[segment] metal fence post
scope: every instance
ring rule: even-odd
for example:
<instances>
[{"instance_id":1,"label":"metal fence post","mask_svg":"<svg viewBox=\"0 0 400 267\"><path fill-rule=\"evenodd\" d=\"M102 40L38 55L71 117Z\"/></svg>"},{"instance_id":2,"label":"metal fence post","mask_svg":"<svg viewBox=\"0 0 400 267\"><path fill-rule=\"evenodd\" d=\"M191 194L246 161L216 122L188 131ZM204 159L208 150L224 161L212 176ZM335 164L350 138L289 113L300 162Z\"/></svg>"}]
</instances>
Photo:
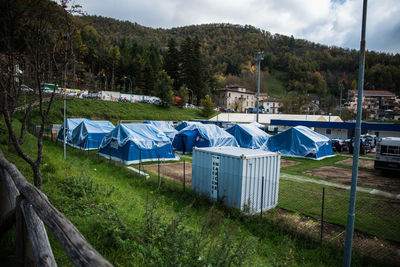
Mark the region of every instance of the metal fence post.
<instances>
[{"instance_id":1,"label":"metal fence post","mask_svg":"<svg viewBox=\"0 0 400 267\"><path fill-rule=\"evenodd\" d=\"M161 184L160 175L160 158L158 155L158 190L160 190L160 182Z\"/></svg>"},{"instance_id":2,"label":"metal fence post","mask_svg":"<svg viewBox=\"0 0 400 267\"><path fill-rule=\"evenodd\" d=\"M262 176L262 180L261 193L261 201L260 216L262 217L264 197L264 176Z\"/></svg>"},{"instance_id":3,"label":"metal fence post","mask_svg":"<svg viewBox=\"0 0 400 267\"><path fill-rule=\"evenodd\" d=\"M322 242L323 236L323 232L324 216L324 203L325 193L325 189L323 186L322 191L322 198L321 215L321 224L320 239Z\"/></svg>"},{"instance_id":4,"label":"metal fence post","mask_svg":"<svg viewBox=\"0 0 400 267\"><path fill-rule=\"evenodd\" d=\"M185 159L183 162L183 190L185 193L185 175L186 177L185 173L186 175L185 166Z\"/></svg>"}]
</instances>

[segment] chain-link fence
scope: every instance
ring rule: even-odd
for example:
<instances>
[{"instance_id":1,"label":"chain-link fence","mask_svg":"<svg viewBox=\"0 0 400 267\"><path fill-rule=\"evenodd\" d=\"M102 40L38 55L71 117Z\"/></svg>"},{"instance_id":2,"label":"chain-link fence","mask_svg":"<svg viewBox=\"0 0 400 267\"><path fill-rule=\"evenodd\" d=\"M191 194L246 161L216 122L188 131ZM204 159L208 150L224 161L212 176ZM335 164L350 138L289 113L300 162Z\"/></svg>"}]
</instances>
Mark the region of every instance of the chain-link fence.
<instances>
[{"instance_id":1,"label":"chain-link fence","mask_svg":"<svg viewBox=\"0 0 400 267\"><path fill-rule=\"evenodd\" d=\"M346 189L329 186L318 183L296 181L281 179L279 185L278 209L269 210L265 217L293 232L299 234L328 243L333 243L340 246L344 246L350 191ZM371 193L357 192L355 227L353 246L354 251L361 254L395 264L400 263L400 199L381 195L374 195L371 188ZM140 168L155 175L160 179L168 179L182 184L182 190L187 190L191 183L191 162L183 162L169 163L161 162L157 164L144 165ZM249 205L259 205L261 200L271 198L265 194L271 194L271 185L263 184L265 191L255 190L250 196L251 200L255 197L261 198L259 202L250 200ZM224 187L224 191L230 190ZM233 186L228 184L224 186ZM261 210L255 207L259 212Z\"/></svg>"},{"instance_id":2,"label":"chain-link fence","mask_svg":"<svg viewBox=\"0 0 400 267\"><path fill-rule=\"evenodd\" d=\"M345 230L350 194L348 188L338 187L307 181L293 180L281 178L279 184L278 208L267 211L267 218L295 233L337 245L344 246ZM355 230L353 242L353 250L361 254L379 259L383 259L388 262L400 265L400 200L396 194L382 195L373 194L374 190L372 188L370 192L357 192L355 220ZM160 189L162 179L172 180L180 184L183 192L191 188L192 176L192 165L190 160L175 162L167 162L161 161L136 165L139 170L151 173L159 179L157 185ZM49 128L44 131L44 137L61 145L63 144ZM92 155L99 158L97 150L86 150L82 147L69 147L68 149L80 150L88 156ZM29 124L29 131L36 134L41 129ZM98 141L89 139L86 145L89 147L96 146ZM268 189L261 195L268 194Z\"/></svg>"}]
</instances>

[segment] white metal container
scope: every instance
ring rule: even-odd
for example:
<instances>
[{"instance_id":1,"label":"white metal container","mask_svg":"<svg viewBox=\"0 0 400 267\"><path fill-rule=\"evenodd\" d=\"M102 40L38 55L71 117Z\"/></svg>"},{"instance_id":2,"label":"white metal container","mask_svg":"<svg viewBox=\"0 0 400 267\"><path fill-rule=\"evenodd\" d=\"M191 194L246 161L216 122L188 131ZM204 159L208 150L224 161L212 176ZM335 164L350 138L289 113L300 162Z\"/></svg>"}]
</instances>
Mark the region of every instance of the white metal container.
<instances>
[{"instance_id":1,"label":"white metal container","mask_svg":"<svg viewBox=\"0 0 400 267\"><path fill-rule=\"evenodd\" d=\"M247 213L251 214L267 210L276 207L278 199L280 168L280 154L257 150L244 148L230 147L208 147L206 148L195 148L193 152L192 165L192 190L198 194L205 195L214 201L221 201L228 206L238 208Z\"/></svg>"}]
</instances>

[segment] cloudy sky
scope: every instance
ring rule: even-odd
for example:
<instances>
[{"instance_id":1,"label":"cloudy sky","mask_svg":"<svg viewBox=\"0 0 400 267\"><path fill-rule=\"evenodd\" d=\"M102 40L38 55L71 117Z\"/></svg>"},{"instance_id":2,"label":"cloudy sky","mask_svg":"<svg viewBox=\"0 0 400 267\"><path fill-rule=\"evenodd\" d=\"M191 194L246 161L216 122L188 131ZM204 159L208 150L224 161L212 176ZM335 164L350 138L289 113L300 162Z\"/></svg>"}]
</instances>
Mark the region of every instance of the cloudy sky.
<instances>
[{"instance_id":1,"label":"cloudy sky","mask_svg":"<svg viewBox=\"0 0 400 267\"><path fill-rule=\"evenodd\" d=\"M216 23L249 24L273 33L278 33L324 44L359 49L361 30L362 0L229 0L102 0L75 0L75 3L81 4L86 12L91 15L99 15L138 23L144 26L156 28L168 28L195 24ZM400 53L400 0L370 0L368 4L366 41L368 50L372 50L391 53Z\"/></svg>"}]
</instances>

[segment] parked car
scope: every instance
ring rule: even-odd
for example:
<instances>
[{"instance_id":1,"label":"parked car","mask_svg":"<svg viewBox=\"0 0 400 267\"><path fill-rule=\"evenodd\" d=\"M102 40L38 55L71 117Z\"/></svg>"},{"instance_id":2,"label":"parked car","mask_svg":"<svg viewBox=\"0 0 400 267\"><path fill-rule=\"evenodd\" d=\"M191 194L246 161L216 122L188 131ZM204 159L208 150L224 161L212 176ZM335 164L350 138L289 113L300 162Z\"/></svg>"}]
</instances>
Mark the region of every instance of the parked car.
<instances>
[{"instance_id":1,"label":"parked car","mask_svg":"<svg viewBox=\"0 0 400 267\"><path fill-rule=\"evenodd\" d=\"M29 92L33 92L34 90L26 85L24 84L23 83L20 87L22 91Z\"/></svg>"},{"instance_id":2,"label":"parked car","mask_svg":"<svg viewBox=\"0 0 400 267\"><path fill-rule=\"evenodd\" d=\"M371 152L372 149L370 143L364 138L360 138L360 154L364 155L365 154ZM349 146L349 153L352 154L353 154L354 148L354 138L352 138Z\"/></svg>"},{"instance_id":3,"label":"parked car","mask_svg":"<svg viewBox=\"0 0 400 267\"><path fill-rule=\"evenodd\" d=\"M361 135L361 138L365 139L369 144L370 144L371 148L375 148L376 142L376 135L371 135L367 134L365 135Z\"/></svg>"},{"instance_id":4,"label":"parked car","mask_svg":"<svg viewBox=\"0 0 400 267\"><path fill-rule=\"evenodd\" d=\"M332 147L335 152L340 152L348 150L348 145L344 140L340 139L333 139L331 140L332 142Z\"/></svg>"}]
</instances>

